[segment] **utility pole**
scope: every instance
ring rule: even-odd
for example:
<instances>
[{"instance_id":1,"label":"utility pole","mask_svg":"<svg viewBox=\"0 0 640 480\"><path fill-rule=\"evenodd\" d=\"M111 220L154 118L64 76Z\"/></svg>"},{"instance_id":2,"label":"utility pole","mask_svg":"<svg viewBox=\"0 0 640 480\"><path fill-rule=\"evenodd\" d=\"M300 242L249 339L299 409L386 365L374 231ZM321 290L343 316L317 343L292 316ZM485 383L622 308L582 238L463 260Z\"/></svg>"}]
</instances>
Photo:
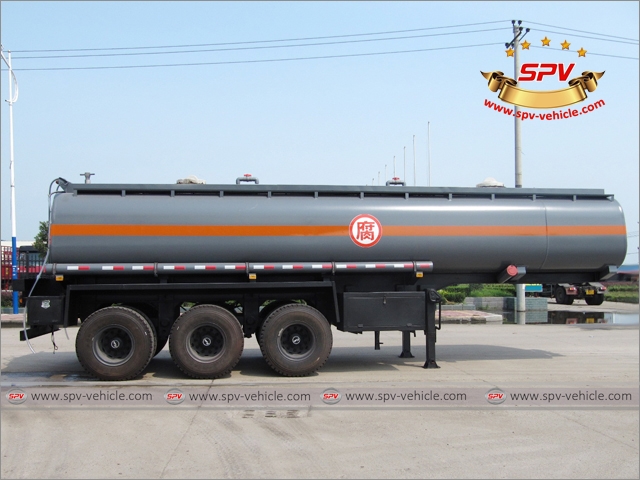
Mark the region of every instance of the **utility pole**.
<instances>
[{"instance_id":1,"label":"utility pole","mask_svg":"<svg viewBox=\"0 0 640 480\"><path fill-rule=\"evenodd\" d=\"M415 139L415 135L413 135L413 147L414 167L414 186L417 186L417 178L416 159Z\"/></svg>"},{"instance_id":2,"label":"utility pole","mask_svg":"<svg viewBox=\"0 0 640 480\"><path fill-rule=\"evenodd\" d=\"M428 186L431 186L431 154L430 135L430 122L428 122Z\"/></svg>"},{"instance_id":3,"label":"utility pole","mask_svg":"<svg viewBox=\"0 0 640 480\"><path fill-rule=\"evenodd\" d=\"M519 107L514 104L514 122L515 144L515 188L522 188L523 182L521 152L522 154L521 143L521 122L518 118ZM509 43L505 43L506 48L513 48L514 52L514 79L517 83L520 68L518 44L531 29L527 28L523 35L522 20L512 20L513 32L514 38ZM516 284L516 309L517 323L524 324L526 311L525 288L525 284Z\"/></svg>"},{"instance_id":4,"label":"utility pole","mask_svg":"<svg viewBox=\"0 0 640 480\"><path fill-rule=\"evenodd\" d=\"M388 181L387 180L387 164L385 164L384 177L384 182Z\"/></svg>"},{"instance_id":5,"label":"utility pole","mask_svg":"<svg viewBox=\"0 0 640 480\"><path fill-rule=\"evenodd\" d=\"M521 140L521 121L519 121L517 113L520 109L517 105L514 105L514 122L515 144L515 188L522 188L523 183L522 179ZM520 67L518 44L531 29L527 28L523 35L524 28L521 25L522 21L518 20L516 26L516 21L512 20L514 38L511 42L504 45L508 48L513 48L514 52L514 79L517 83Z\"/></svg>"},{"instance_id":6,"label":"utility pole","mask_svg":"<svg viewBox=\"0 0 640 480\"><path fill-rule=\"evenodd\" d=\"M9 106L10 140L10 176L11 210L12 246L12 280L18 280L17 256L16 218L15 181L14 152L13 117L13 104L18 100L18 85L17 80L13 72L11 62L11 51L7 51L7 57L5 57L0 45L0 54L2 58L7 65L9 74L9 99L6 100ZM12 301L14 314L19 314L19 300L17 291L13 288ZM13 93L13 86L14 82L16 87L14 97Z\"/></svg>"},{"instance_id":7,"label":"utility pole","mask_svg":"<svg viewBox=\"0 0 640 480\"><path fill-rule=\"evenodd\" d=\"M404 161L404 167L403 180L405 183L406 186L406 151L406 146L404 146L404 158L403 163Z\"/></svg>"},{"instance_id":8,"label":"utility pole","mask_svg":"<svg viewBox=\"0 0 640 480\"><path fill-rule=\"evenodd\" d=\"M395 179L396 176L396 162L395 158L396 158L394 155L393 160L393 175Z\"/></svg>"}]
</instances>

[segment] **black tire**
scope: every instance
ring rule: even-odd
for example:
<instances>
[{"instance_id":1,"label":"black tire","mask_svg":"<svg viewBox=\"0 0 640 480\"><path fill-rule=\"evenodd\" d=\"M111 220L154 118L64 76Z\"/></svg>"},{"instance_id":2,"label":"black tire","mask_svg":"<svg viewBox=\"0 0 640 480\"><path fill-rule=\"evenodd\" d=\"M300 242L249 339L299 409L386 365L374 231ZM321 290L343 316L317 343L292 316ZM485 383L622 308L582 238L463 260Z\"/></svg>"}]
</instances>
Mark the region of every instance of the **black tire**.
<instances>
[{"instance_id":1,"label":"black tire","mask_svg":"<svg viewBox=\"0 0 640 480\"><path fill-rule=\"evenodd\" d=\"M588 305L601 305L604 301L604 294L597 294L593 296L585 297L585 300Z\"/></svg>"},{"instance_id":2,"label":"black tire","mask_svg":"<svg viewBox=\"0 0 640 480\"><path fill-rule=\"evenodd\" d=\"M238 362L242 354L244 346L244 337L242 327L234 315L222 307L214 305L199 305L191 309L179 317L173 326L169 341L169 346L171 355L178 368L188 375L194 378L207 378L212 379L224 376L230 372Z\"/></svg>"},{"instance_id":3,"label":"black tire","mask_svg":"<svg viewBox=\"0 0 640 480\"><path fill-rule=\"evenodd\" d=\"M283 306L290 304L298 304L292 300L277 300L270 303L261 310L259 314L260 316L260 322L255 331L255 336L264 357L264 353L262 350L262 346L260 340L260 333L263 325L266 319L277 309Z\"/></svg>"},{"instance_id":4,"label":"black tire","mask_svg":"<svg viewBox=\"0 0 640 480\"><path fill-rule=\"evenodd\" d=\"M148 365L156 350L156 338L152 326L144 316L135 310L129 308L117 306L112 306L104 308L93 313L82 322L76 338L76 354L83 367L87 372L101 380L116 381L128 380L137 377Z\"/></svg>"},{"instance_id":5,"label":"black tire","mask_svg":"<svg viewBox=\"0 0 640 480\"><path fill-rule=\"evenodd\" d=\"M556 289L555 293L556 303L566 305L572 305L574 300L574 298L566 294L564 287L560 286L559 285Z\"/></svg>"},{"instance_id":6,"label":"black tire","mask_svg":"<svg viewBox=\"0 0 640 480\"><path fill-rule=\"evenodd\" d=\"M330 325L326 318L317 310L309 306L297 304L290 304L281 307L272 312L265 321L260 331L260 342L261 350L266 361L275 371L285 376L306 376L315 372L323 366L327 360L332 348L332 334Z\"/></svg>"},{"instance_id":7,"label":"black tire","mask_svg":"<svg viewBox=\"0 0 640 480\"><path fill-rule=\"evenodd\" d=\"M160 353L166 345L169 338L169 333L162 335L159 332L157 314L152 318L150 318L151 316L138 307L129 306L127 305L126 307L138 312L142 316L143 316L152 327L156 340L156 347L154 357Z\"/></svg>"}]
</instances>

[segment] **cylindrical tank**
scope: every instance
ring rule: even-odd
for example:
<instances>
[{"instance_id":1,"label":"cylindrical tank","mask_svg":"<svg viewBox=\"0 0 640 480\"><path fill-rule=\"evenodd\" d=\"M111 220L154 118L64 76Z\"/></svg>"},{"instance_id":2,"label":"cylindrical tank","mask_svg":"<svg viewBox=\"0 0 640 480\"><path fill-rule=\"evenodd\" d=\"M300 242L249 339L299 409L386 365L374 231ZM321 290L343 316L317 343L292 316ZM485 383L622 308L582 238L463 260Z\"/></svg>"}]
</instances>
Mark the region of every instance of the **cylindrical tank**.
<instances>
[{"instance_id":1,"label":"cylindrical tank","mask_svg":"<svg viewBox=\"0 0 640 480\"><path fill-rule=\"evenodd\" d=\"M162 186L70 185L54 199L51 215L50 263L165 262L234 262L429 261L434 263L434 272L495 272L511 264L526 266L528 272L596 271L607 265L620 265L626 254L626 233L624 216L620 204L599 190L546 190L494 188L484 189L393 187L351 187L277 186Z\"/></svg>"}]
</instances>

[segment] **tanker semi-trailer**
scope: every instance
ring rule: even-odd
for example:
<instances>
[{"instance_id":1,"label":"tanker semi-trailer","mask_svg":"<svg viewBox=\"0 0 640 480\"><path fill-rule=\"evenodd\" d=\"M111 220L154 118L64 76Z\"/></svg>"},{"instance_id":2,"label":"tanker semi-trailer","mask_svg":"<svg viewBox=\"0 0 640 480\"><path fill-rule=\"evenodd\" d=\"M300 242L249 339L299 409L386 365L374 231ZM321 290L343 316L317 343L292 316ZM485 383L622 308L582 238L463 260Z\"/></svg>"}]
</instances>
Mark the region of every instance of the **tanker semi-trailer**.
<instances>
[{"instance_id":1,"label":"tanker semi-trailer","mask_svg":"<svg viewBox=\"0 0 640 480\"><path fill-rule=\"evenodd\" d=\"M73 184L57 178L57 191L51 194L49 254L39 280L17 280L14 286L26 298L28 328L20 332L22 341L80 323L75 343L78 359L87 371L102 380L126 380L139 376L168 340L171 358L184 373L196 378L216 378L230 373L241 357L245 339L255 334L266 362L281 375L304 376L316 371L326 362L332 347L332 326L347 333L375 332L375 348L379 348L380 331L402 331L403 356L410 356L410 334L420 330L426 335L426 367L436 367L435 347L440 300L437 290L455 283L578 283L600 281L614 274L626 254L626 227L620 204L602 190L588 190L371 186L221 185L183 185Z\"/></svg>"}]
</instances>

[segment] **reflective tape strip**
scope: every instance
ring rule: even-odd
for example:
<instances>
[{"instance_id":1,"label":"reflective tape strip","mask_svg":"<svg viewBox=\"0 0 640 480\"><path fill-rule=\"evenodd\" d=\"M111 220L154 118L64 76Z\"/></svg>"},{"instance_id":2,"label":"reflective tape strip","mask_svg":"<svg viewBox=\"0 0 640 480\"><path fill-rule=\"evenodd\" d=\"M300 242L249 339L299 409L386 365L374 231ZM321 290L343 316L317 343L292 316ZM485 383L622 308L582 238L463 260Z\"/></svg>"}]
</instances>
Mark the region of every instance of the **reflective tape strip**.
<instances>
[{"instance_id":1,"label":"reflective tape strip","mask_svg":"<svg viewBox=\"0 0 640 480\"><path fill-rule=\"evenodd\" d=\"M416 269L430 272L433 271L433 262L416 262Z\"/></svg>"},{"instance_id":2,"label":"reflective tape strip","mask_svg":"<svg viewBox=\"0 0 640 480\"><path fill-rule=\"evenodd\" d=\"M194 263L142 265L138 264L104 265L100 264L78 265L55 264L55 268L62 272L91 274L100 272L104 274L146 273L154 273L158 271L162 271L168 274L191 274L208 272L213 273L229 273L246 271L248 266L250 272L260 271L265 273L270 272L274 273L281 272L317 272L322 271L328 273L337 271L364 272L407 271L418 270L428 272L433 271L433 262L425 261L424 262L382 263L367 262L339 263L303 263L241 264L198 264Z\"/></svg>"}]
</instances>

